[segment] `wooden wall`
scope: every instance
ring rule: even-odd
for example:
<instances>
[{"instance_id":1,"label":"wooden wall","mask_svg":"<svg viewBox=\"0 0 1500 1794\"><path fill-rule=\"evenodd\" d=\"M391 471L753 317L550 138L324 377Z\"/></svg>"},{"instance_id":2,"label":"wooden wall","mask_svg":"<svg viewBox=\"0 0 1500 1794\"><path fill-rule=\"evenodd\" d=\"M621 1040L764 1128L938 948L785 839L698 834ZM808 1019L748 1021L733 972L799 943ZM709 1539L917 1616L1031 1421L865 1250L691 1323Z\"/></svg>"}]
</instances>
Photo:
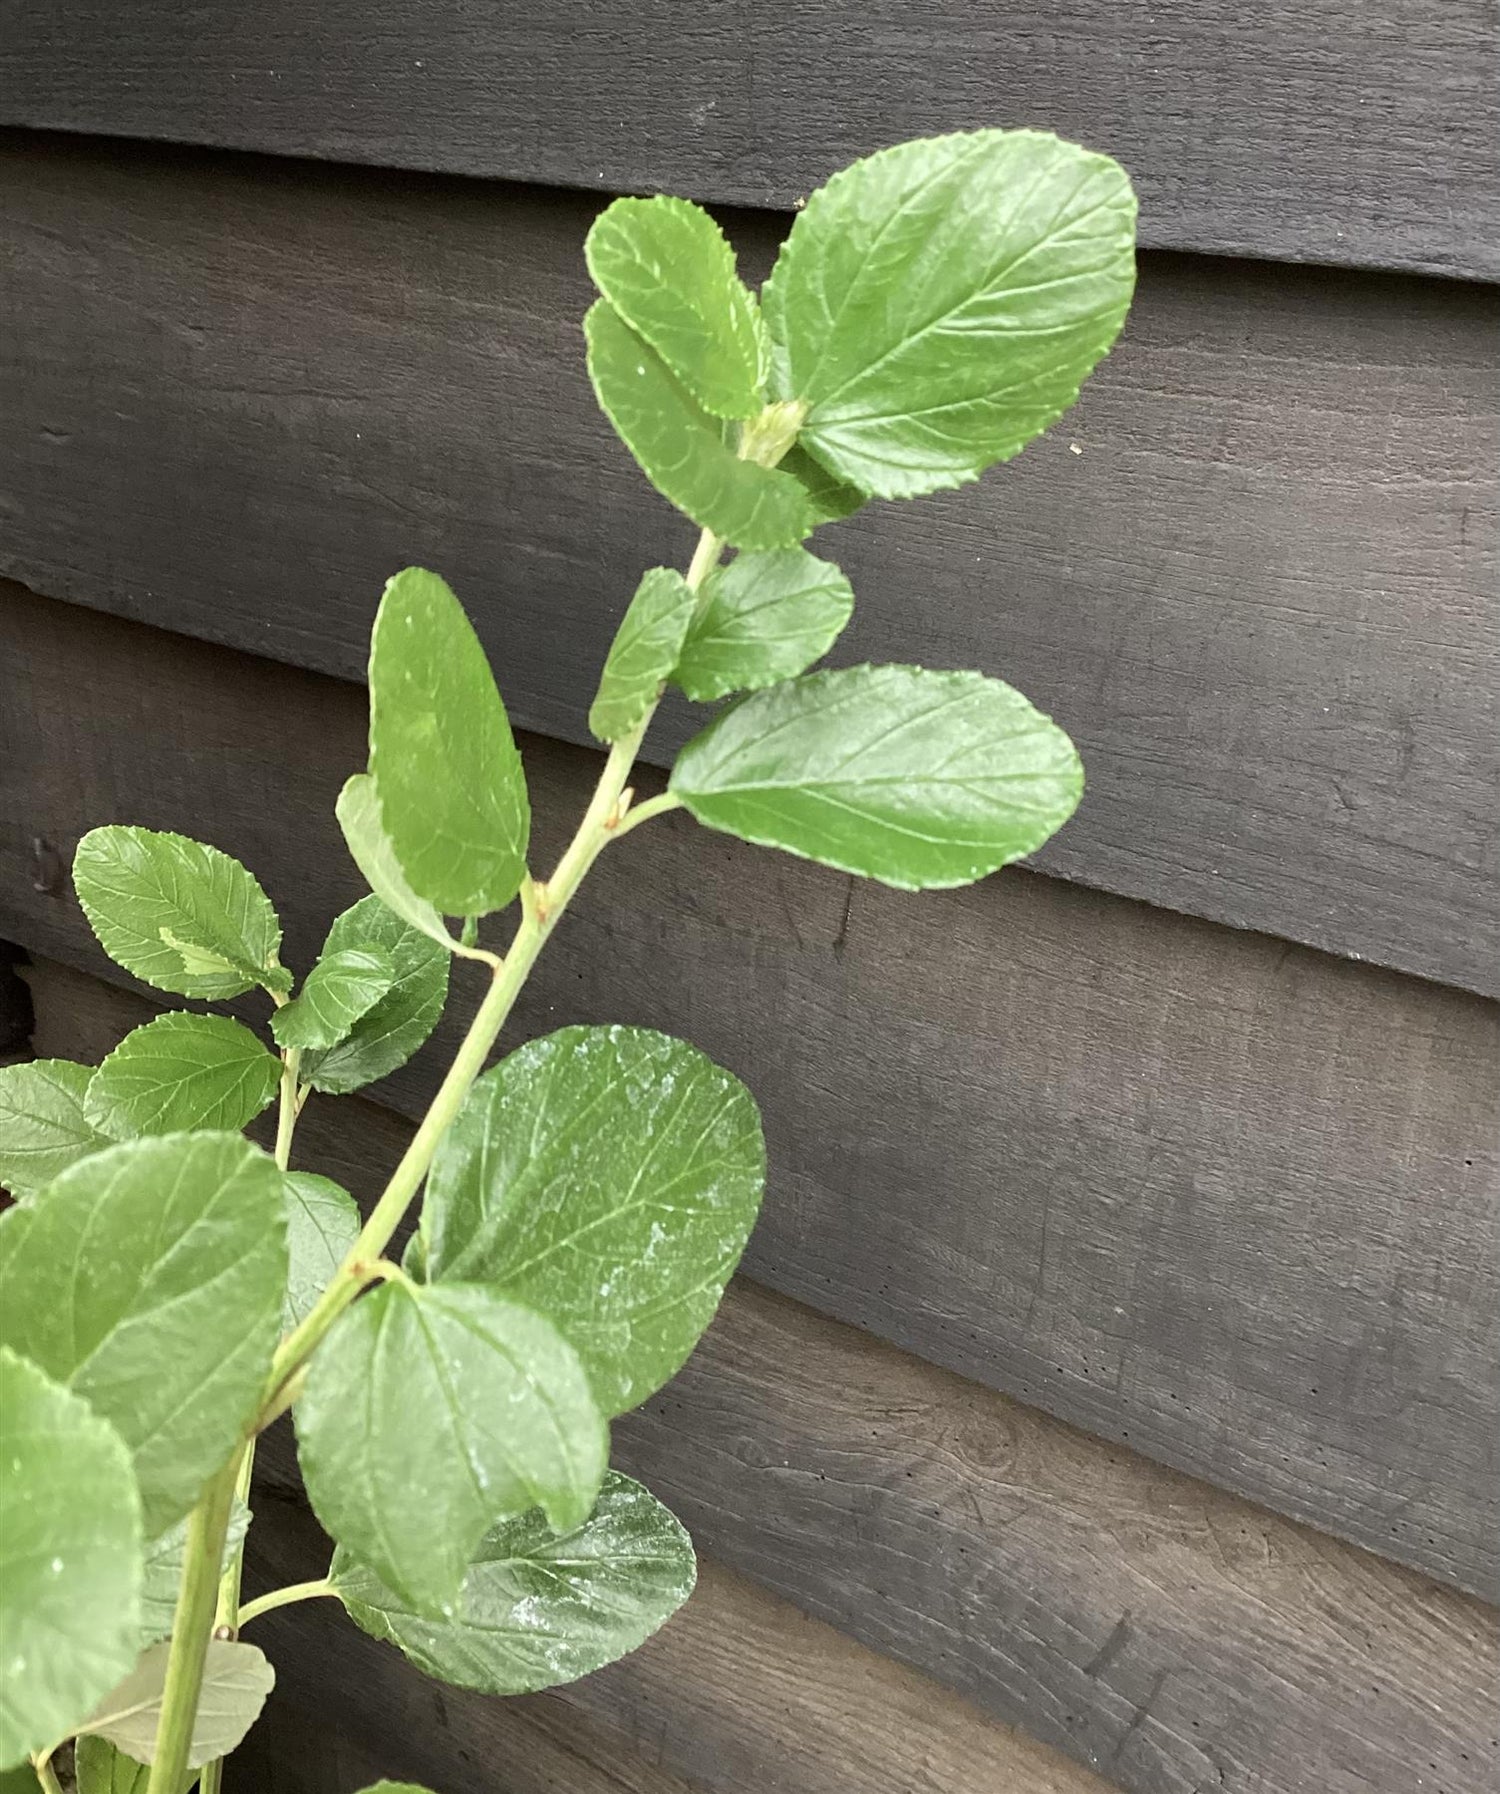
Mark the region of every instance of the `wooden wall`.
<instances>
[{"instance_id":1,"label":"wooden wall","mask_svg":"<svg viewBox=\"0 0 1500 1794\"><path fill-rule=\"evenodd\" d=\"M619 1430L619 1454L689 1520L707 1565L688 1612L636 1659L560 1693L511 1704L444 1692L325 1612L276 1619L280 1701L237 1770L241 1790L348 1794L381 1771L484 1794L548 1790L1202 1794L1471 1794L1494 1781L1497 1563L1500 619L1495 602L1497 71L1483 0L1280 7L833 3L513 9L449 0L261 4L2 0L0 26L0 937L28 955L29 998L0 972L0 1047L96 1058L153 1009L96 950L66 883L77 835L108 819L201 833L257 868L303 965L358 884L332 824L333 794L363 759L363 644L384 577L413 560L444 570L476 616L518 723L545 839L556 840L595 775L583 723L593 670L639 567L686 545L594 410L581 363L582 237L603 193L664 187L717 203L752 275L764 273L796 197L850 155L911 132L988 122L1048 124L1116 151L1138 176L1146 253L1127 335L1063 426L981 486L905 508L878 506L826 535L860 595L848 655L980 666L1013 678L1078 736L1091 772L1085 809L1036 863L969 891L911 900L665 820L604 861L529 992L512 1037L577 1020L641 1021L687 1035L752 1082L767 1117L774 1178L743 1276L686 1375ZM473 1001L465 984L434 1046L366 1100L309 1107L303 1152L370 1199ZM258 1575L314 1574L322 1547L283 1442L259 1489ZM692 721L679 707L649 751L663 765Z\"/></svg>"}]
</instances>

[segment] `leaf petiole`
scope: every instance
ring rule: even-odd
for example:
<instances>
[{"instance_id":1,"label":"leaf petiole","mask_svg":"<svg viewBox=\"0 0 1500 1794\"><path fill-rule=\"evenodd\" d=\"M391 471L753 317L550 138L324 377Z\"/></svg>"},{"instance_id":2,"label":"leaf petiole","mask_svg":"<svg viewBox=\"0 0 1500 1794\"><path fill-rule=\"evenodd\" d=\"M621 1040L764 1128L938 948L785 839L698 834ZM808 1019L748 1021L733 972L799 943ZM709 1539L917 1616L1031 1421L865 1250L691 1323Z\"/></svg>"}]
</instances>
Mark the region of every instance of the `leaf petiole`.
<instances>
[{"instance_id":1,"label":"leaf petiole","mask_svg":"<svg viewBox=\"0 0 1500 1794\"><path fill-rule=\"evenodd\" d=\"M308 1600L334 1596L336 1592L330 1579L324 1577L275 1589L245 1604L240 1614L241 1627L262 1616L281 1607Z\"/></svg>"},{"instance_id":2,"label":"leaf petiole","mask_svg":"<svg viewBox=\"0 0 1500 1794\"><path fill-rule=\"evenodd\" d=\"M622 838L637 826L657 816L682 807L682 800L673 792L665 791L637 805L629 807L613 826L613 833L616 839Z\"/></svg>"},{"instance_id":3,"label":"leaf petiole","mask_svg":"<svg viewBox=\"0 0 1500 1794\"><path fill-rule=\"evenodd\" d=\"M33 1767L37 1780L45 1794L63 1794L61 1784L51 1762L51 1751L37 1755L33 1760Z\"/></svg>"}]
</instances>

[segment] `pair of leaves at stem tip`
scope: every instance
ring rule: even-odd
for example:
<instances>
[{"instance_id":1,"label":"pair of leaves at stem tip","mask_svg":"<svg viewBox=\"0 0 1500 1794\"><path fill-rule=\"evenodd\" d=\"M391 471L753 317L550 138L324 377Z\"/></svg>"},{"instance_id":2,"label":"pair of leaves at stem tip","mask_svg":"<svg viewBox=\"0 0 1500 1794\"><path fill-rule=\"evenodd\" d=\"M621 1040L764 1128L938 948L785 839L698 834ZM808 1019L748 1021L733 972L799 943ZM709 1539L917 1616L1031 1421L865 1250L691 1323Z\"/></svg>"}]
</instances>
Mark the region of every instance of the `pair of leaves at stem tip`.
<instances>
[{"instance_id":1,"label":"pair of leaves at stem tip","mask_svg":"<svg viewBox=\"0 0 1500 1794\"><path fill-rule=\"evenodd\" d=\"M751 419L766 400L800 407L800 454L840 489L899 499L962 484L1016 453L1067 409L1121 327L1133 291L1135 202L1127 175L1113 160L1039 131L982 130L905 143L854 163L812 194L796 219L763 293L764 319L735 273L733 253L708 215L682 201L617 200L595 221L585 255L602 299L586 319L590 372L602 407L652 483L696 522L739 547L770 548L799 541L820 517L799 467L764 468L738 458L718 419Z\"/></svg>"},{"instance_id":2,"label":"pair of leaves at stem tip","mask_svg":"<svg viewBox=\"0 0 1500 1794\"><path fill-rule=\"evenodd\" d=\"M733 250L707 212L685 200L661 198L615 200L594 223L584 246L590 273L603 296L584 319L589 372L599 403L653 485L700 526L741 549L771 549L799 542L819 521L815 500L795 473L759 464L738 454L739 420L753 420L765 405L769 345L756 301L738 277Z\"/></svg>"}]
</instances>

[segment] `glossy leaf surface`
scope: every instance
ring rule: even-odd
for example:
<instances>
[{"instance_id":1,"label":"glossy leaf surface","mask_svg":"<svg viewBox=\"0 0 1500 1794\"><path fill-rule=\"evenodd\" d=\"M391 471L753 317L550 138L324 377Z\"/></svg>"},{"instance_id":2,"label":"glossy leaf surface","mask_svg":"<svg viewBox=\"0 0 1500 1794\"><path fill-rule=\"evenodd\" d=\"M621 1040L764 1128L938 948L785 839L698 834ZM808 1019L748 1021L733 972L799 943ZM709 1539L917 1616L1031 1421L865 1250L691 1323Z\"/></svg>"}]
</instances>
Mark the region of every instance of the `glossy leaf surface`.
<instances>
[{"instance_id":1,"label":"glossy leaf surface","mask_svg":"<svg viewBox=\"0 0 1500 1794\"><path fill-rule=\"evenodd\" d=\"M851 586L837 567L797 547L741 556L711 573L704 587L704 603L679 654L674 680L691 700L710 701L739 690L755 690L803 672L830 648L852 616L854 597Z\"/></svg>"},{"instance_id":2,"label":"glossy leaf surface","mask_svg":"<svg viewBox=\"0 0 1500 1794\"><path fill-rule=\"evenodd\" d=\"M110 1143L87 1118L84 1101L95 1068L59 1059L43 1059L0 1068L0 1186L19 1200L28 1197L75 1161Z\"/></svg>"},{"instance_id":3,"label":"glossy leaf surface","mask_svg":"<svg viewBox=\"0 0 1500 1794\"><path fill-rule=\"evenodd\" d=\"M390 954L395 978L387 994L354 1023L345 1039L327 1052L306 1054L301 1069L302 1080L318 1090L336 1094L349 1093L383 1077L405 1064L430 1036L441 1015L447 996L451 953L405 920L374 895L363 899L336 919L323 946L323 958L347 949L373 947Z\"/></svg>"},{"instance_id":4,"label":"glossy leaf surface","mask_svg":"<svg viewBox=\"0 0 1500 1794\"><path fill-rule=\"evenodd\" d=\"M1073 403L1082 382L1118 335L1133 292L1136 202L1127 176L1114 161L1042 132L986 130L907 142L854 163L813 194L797 217L762 298L772 343L775 396L809 403L799 441L836 477L876 496L909 497L960 484L1019 451Z\"/></svg>"},{"instance_id":5,"label":"glossy leaf surface","mask_svg":"<svg viewBox=\"0 0 1500 1794\"><path fill-rule=\"evenodd\" d=\"M575 1525L590 1512L607 1463L608 1434L575 1353L548 1319L477 1284L421 1287L395 1281L383 1285L344 1313L312 1361L306 1392L295 1409L300 1454L309 1495L326 1529L420 1612L439 1613L453 1604L473 1549L495 1520L539 1504L559 1529Z\"/></svg>"},{"instance_id":6,"label":"glossy leaf surface","mask_svg":"<svg viewBox=\"0 0 1500 1794\"><path fill-rule=\"evenodd\" d=\"M548 1314L577 1349L602 1409L613 1415L635 1406L677 1372L709 1321L755 1221L764 1183L764 1144L755 1103L739 1081L688 1044L646 1029L572 1027L527 1044L481 1077L434 1159L420 1225L424 1273L438 1288L448 1279L483 1281Z\"/></svg>"},{"instance_id":7,"label":"glossy leaf surface","mask_svg":"<svg viewBox=\"0 0 1500 1794\"><path fill-rule=\"evenodd\" d=\"M762 549L787 545L802 539L814 525L813 506L804 487L789 475L738 458L720 421L707 414L651 347L636 335L608 303L600 300L584 320L590 374L599 403L622 440L657 490L692 520L737 547Z\"/></svg>"},{"instance_id":8,"label":"glossy leaf surface","mask_svg":"<svg viewBox=\"0 0 1500 1794\"><path fill-rule=\"evenodd\" d=\"M271 1031L279 1046L324 1051L346 1037L352 1028L391 989L395 975L394 959L383 947L350 948L319 959L296 997L272 1016Z\"/></svg>"},{"instance_id":9,"label":"glossy leaf surface","mask_svg":"<svg viewBox=\"0 0 1500 1794\"><path fill-rule=\"evenodd\" d=\"M700 207L682 198L662 197L615 199L596 220L585 243L585 256L595 284L617 313L656 353L706 411L720 418L748 418L761 408L765 357L763 330L754 301L739 278L733 250L714 219Z\"/></svg>"},{"instance_id":10,"label":"glossy leaf surface","mask_svg":"<svg viewBox=\"0 0 1500 1794\"><path fill-rule=\"evenodd\" d=\"M85 1100L85 1115L100 1132L118 1140L205 1128L237 1132L263 1111L276 1095L281 1069L279 1061L246 1026L224 1016L173 1012L161 1015L129 1034L104 1060L91 1080Z\"/></svg>"},{"instance_id":11,"label":"glossy leaf surface","mask_svg":"<svg viewBox=\"0 0 1500 1794\"><path fill-rule=\"evenodd\" d=\"M531 813L520 758L487 658L457 598L439 577L421 568L409 568L387 583L373 631L370 661L370 774L375 782L384 829L411 890L444 915L482 915L505 907L516 894L524 874Z\"/></svg>"},{"instance_id":12,"label":"glossy leaf surface","mask_svg":"<svg viewBox=\"0 0 1500 1794\"><path fill-rule=\"evenodd\" d=\"M361 1231L361 1217L352 1197L331 1179L311 1173L290 1172L285 1175L287 1202L288 1278L282 1320L282 1332L289 1332L307 1316Z\"/></svg>"},{"instance_id":13,"label":"glossy leaf surface","mask_svg":"<svg viewBox=\"0 0 1500 1794\"><path fill-rule=\"evenodd\" d=\"M142 1571L142 1511L126 1445L112 1426L36 1364L0 1347L0 1680L0 1763L11 1764L64 1738L135 1660Z\"/></svg>"},{"instance_id":14,"label":"glossy leaf surface","mask_svg":"<svg viewBox=\"0 0 1500 1794\"><path fill-rule=\"evenodd\" d=\"M904 889L941 888L969 883L1039 848L1073 812L1082 793L1082 766L1069 738L1013 688L983 676L888 665L818 673L756 694L722 715L680 752L670 786L701 823Z\"/></svg>"},{"instance_id":15,"label":"glossy leaf surface","mask_svg":"<svg viewBox=\"0 0 1500 1794\"><path fill-rule=\"evenodd\" d=\"M261 984L281 991L290 987L290 976L276 963L282 930L265 891L243 865L214 847L181 836L135 827L111 826L92 830L80 841L73 867L75 889L96 937L113 960L151 986L183 996L211 1000L233 997Z\"/></svg>"},{"instance_id":16,"label":"glossy leaf surface","mask_svg":"<svg viewBox=\"0 0 1500 1794\"><path fill-rule=\"evenodd\" d=\"M611 646L588 719L591 732L605 743L620 740L638 728L658 699L664 684L673 672L698 599L681 574L667 568L653 568L643 576Z\"/></svg>"},{"instance_id":17,"label":"glossy leaf surface","mask_svg":"<svg viewBox=\"0 0 1500 1794\"><path fill-rule=\"evenodd\" d=\"M237 1135L207 1132L144 1138L101 1151L64 1172L24 1207L0 1216L0 1341L31 1358L58 1381L69 1385L118 1430L130 1451L140 1489L147 1537L161 1533L193 1504L208 1476L227 1459L257 1403L278 1334L286 1271L284 1196L280 1175L270 1157Z\"/></svg>"},{"instance_id":18,"label":"glossy leaf surface","mask_svg":"<svg viewBox=\"0 0 1500 1794\"><path fill-rule=\"evenodd\" d=\"M379 795L372 776L358 773L345 782L334 809L349 851L376 898L404 922L443 946L446 953L452 951L452 937L441 915L431 902L417 896L406 879L384 824Z\"/></svg>"},{"instance_id":19,"label":"glossy leaf surface","mask_svg":"<svg viewBox=\"0 0 1500 1794\"><path fill-rule=\"evenodd\" d=\"M502 1696L528 1693L577 1679L635 1650L685 1602L695 1585L696 1565L692 1544L680 1522L641 1485L613 1471L606 1478L595 1509L582 1526L555 1534L536 1510L494 1528L484 1537L466 1573L453 1617L432 1619L414 1612L344 1550L336 1553L331 1573L335 1589L354 1620L371 1635L395 1644L424 1672L451 1684Z\"/></svg>"}]
</instances>

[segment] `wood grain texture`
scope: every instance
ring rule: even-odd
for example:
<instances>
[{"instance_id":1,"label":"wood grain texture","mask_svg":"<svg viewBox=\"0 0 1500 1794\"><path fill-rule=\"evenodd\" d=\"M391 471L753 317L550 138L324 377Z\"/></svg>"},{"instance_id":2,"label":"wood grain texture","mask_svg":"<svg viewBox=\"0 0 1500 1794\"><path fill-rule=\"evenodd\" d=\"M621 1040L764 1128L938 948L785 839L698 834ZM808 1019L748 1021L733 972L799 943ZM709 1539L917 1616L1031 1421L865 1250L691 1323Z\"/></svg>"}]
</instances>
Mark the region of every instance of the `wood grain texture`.
<instances>
[{"instance_id":1,"label":"wood grain texture","mask_svg":"<svg viewBox=\"0 0 1500 1794\"><path fill-rule=\"evenodd\" d=\"M1478 1788L1495 1751L1487 1726L1498 1670L1495 1616L1476 1602L1099 1441L740 1280L687 1371L654 1401L615 1427L616 1460L667 1498L710 1552L877 1649L953 1684L978 1703L1144 1794L1190 1794L1193 1789L1347 1791L1408 1788L1403 1772L1427 1766L1433 1787ZM45 960L34 967L39 1052L94 1060L155 1009L146 1000ZM369 1207L409 1137L409 1127L365 1099L308 1108L298 1161L337 1172ZM300 1486L284 1434L261 1457L266 1490L283 1498Z\"/></svg>"},{"instance_id":2,"label":"wood grain texture","mask_svg":"<svg viewBox=\"0 0 1500 1794\"><path fill-rule=\"evenodd\" d=\"M985 124L1041 125L1113 152L1141 187L1143 239L1157 245L1286 259L1393 266L1492 278L1500 269L1500 136L1492 17L1482 0L1325 0L1314 8L1284 1L1247 12L1221 0L1168 0L1147 10L1095 0L1056 0L1030 9L960 0L781 0L748 8L723 0L617 0L580 11L565 4L498 8L471 0L429 0L417 10L384 0L263 0L250 13L226 0L199 0L187 21L175 0L6 0L0 44L0 122L625 191L667 190L718 201L786 207L852 157L905 137Z\"/></svg>"},{"instance_id":3,"label":"wood grain texture","mask_svg":"<svg viewBox=\"0 0 1500 1794\"><path fill-rule=\"evenodd\" d=\"M749 1263L761 1281L1099 1434L1466 1586L1496 1591L1497 1164L1494 1123L1500 1044L1493 1004L1016 872L946 896L911 899L706 834L678 815L639 831L598 866L523 1000L511 1038L579 1021L652 1024L691 1040L751 1083L766 1116L774 1176ZM331 815L340 781L364 760L363 693L356 688L11 591L0 621L0 815L0 934L93 970L108 970L70 897L33 888L31 841L43 839L65 863L85 827L123 819L205 836L253 866L286 916L290 965L309 965L330 917L360 892ZM583 804L598 758L533 736L524 746L543 866ZM459 975L452 1019L429 1051L382 1090L390 1106L415 1114L475 997L473 975Z\"/></svg>"},{"instance_id":4,"label":"wood grain texture","mask_svg":"<svg viewBox=\"0 0 1500 1794\"><path fill-rule=\"evenodd\" d=\"M357 1780L323 1773L330 1749L304 1751L302 1724L334 1732L333 1757L349 1735L385 1772L418 1776L442 1794L615 1794L746 1794L892 1794L895 1789L952 1794L1108 1794L1104 1783L1060 1754L979 1713L951 1692L871 1652L728 1571L705 1561L695 1594L671 1623L632 1657L552 1694L507 1701L446 1688L418 1674L394 1650L363 1637L327 1603L270 1616L256 1634L277 1666L278 1686L270 1711L285 1745L253 1735L238 1787L277 1794L352 1794ZM262 1487L249 1571L274 1584L323 1572L328 1548L309 1518ZM276 1702L294 1703L278 1721Z\"/></svg>"},{"instance_id":5,"label":"wood grain texture","mask_svg":"<svg viewBox=\"0 0 1500 1794\"><path fill-rule=\"evenodd\" d=\"M879 506L827 536L860 595L856 620L835 657L978 667L1011 679L1080 739L1091 780L1086 806L1038 862L1066 878L1488 992L1500 991L1500 854L1492 796L1500 776L1500 617L1493 574L1497 381L1489 295L1480 289L1165 259L1147 264L1130 332L1066 427L976 488L910 506ZM446 182L21 139L0 160L0 216L12 263L0 302L0 568L36 589L351 677L363 676L370 620L386 577L412 561L443 571L475 615L520 725L578 740L607 642L642 564L683 564L692 539L646 485L595 409L581 358L586 200ZM744 216L735 227L757 268L766 265L778 221ZM652 751L668 759L689 725L675 710Z\"/></svg>"}]
</instances>

